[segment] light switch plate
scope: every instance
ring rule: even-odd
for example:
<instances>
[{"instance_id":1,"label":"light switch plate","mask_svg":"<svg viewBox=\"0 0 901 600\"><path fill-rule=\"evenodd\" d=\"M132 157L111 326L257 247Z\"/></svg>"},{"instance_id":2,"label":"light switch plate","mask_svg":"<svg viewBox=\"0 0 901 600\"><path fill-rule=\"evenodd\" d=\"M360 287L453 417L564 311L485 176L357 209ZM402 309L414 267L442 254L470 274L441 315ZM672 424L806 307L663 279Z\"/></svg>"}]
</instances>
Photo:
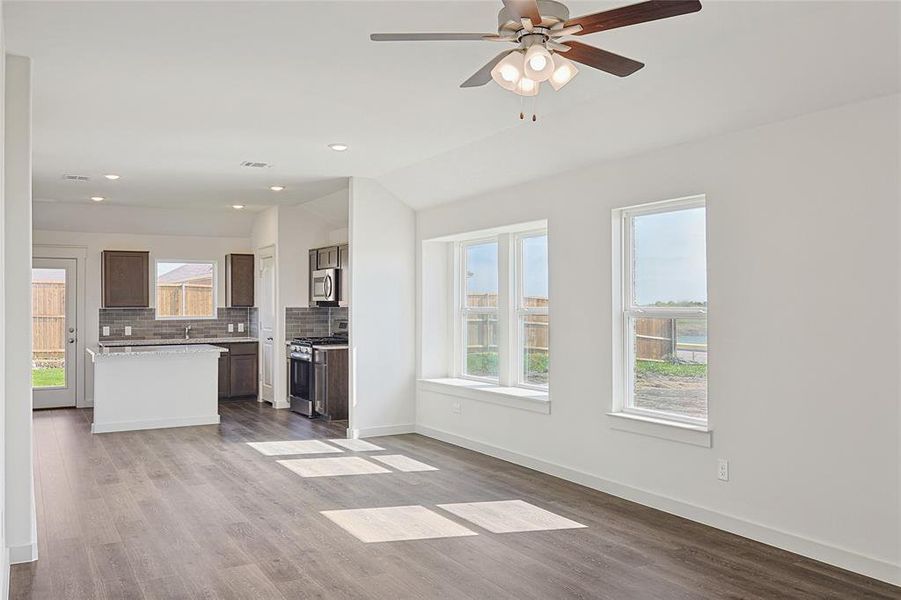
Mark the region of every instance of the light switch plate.
<instances>
[{"instance_id":1,"label":"light switch plate","mask_svg":"<svg viewBox=\"0 0 901 600\"><path fill-rule=\"evenodd\" d=\"M102 331L102 335L105 336L109 336L110 334L110 327L108 326L103 326Z\"/></svg>"},{"instance_id":2,"label":"light switch plate","mask_svg":"<svg viewBox=\"0 0 901 600\"><path fill-rule=\"evenodd\" d=\"M130 326L125 326L125 336L131 336L132 334L132 327Z\"/></svg>"},{"instance_id":3,"label":"light switch plate","mask_svg":"<svg viewBox=\"0 0 901 600\"><path fill-rule=\"evenodd\" d=\"M243 323L239 323L238 326L238 332L243 332L245 331L245 327Z\"/></svg>"},{"instance_id":4,"label":"light switch plate","mask_svg":"<svg viewBox=\"0 0 901 600\"><path fill-rule=\"evenodd\" d=\"M234 332L234 324L230 324L232 323L228 324L228 332Z\"/></svg>"}]
</instances>

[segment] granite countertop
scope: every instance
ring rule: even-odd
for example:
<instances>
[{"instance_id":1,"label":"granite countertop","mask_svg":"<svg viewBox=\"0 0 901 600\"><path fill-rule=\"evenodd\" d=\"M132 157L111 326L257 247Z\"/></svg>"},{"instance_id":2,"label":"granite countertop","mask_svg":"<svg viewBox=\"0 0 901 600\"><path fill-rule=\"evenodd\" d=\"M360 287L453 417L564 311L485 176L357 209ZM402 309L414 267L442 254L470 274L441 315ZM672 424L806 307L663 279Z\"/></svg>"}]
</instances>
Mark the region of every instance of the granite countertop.
<instances>
[{"instance_id":1,"label":"granite countertop","mask_svg":"<svg viewBox=\"0 0 901 600\"><path fill-rule=\"evenodd\" d=\"M210 344L231 343L258 342L258 339L253 337L221 337L219 338L192 338L187 340L183 338L161 339L152 340L148 339L138 340L116 340L100 341L98 345L102 348L150 346L185 345Z\"/></svg>"},{"instance_id":2,"label":"granite countertop","mask_svg":"<svg viewBox=\"0 0 901 600\"><path fill-rule=\"evenodd\" d=\"M123 347L104 347L98 348L90 347L86 348L93 361L116 357L135 356L151 356L213 353L218 354L229 351L220 347L207 344L157 345L145 345L125 346Z\"/></svg>"}]
</instances>

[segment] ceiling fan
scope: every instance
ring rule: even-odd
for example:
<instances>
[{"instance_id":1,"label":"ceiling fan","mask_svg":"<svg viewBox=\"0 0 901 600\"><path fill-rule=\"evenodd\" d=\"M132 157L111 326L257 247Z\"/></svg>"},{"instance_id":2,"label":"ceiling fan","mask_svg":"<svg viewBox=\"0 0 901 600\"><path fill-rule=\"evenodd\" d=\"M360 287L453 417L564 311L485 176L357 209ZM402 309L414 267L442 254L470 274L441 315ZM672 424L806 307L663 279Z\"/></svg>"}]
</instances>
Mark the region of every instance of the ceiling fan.
<instances>
[{"instance_id":1,"label":"ceiling fan","mask_svg":"<svg viewBox=\"0 0 901 600\"><path fill-rule=\"evenodd\" d=\"M498 12L498 33L375 33L369 37L374 41L489 41L514 43L517 48L500 53L460 85L464 88L483 86L493 79L499 86L522 96L538 95L541 82L547 82L557 91L579 73L574 61L620 77L628 76L644 66L641 62L568 38L696 12L703 8L698 0L652 0L570 19L569 10L563 3L552 0L503 0L504 7Z\"/></svg>"}]
</instances>

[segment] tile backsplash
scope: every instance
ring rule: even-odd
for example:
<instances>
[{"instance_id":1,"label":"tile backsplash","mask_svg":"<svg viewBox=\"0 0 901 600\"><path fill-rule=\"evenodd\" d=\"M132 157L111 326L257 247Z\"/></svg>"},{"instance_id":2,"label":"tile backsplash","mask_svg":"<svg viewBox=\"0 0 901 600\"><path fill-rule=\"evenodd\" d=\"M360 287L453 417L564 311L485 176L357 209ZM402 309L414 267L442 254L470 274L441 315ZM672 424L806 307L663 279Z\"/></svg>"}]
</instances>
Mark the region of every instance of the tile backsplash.
<instances>
[{"instance_id":1,"label":"tile backsplash","mask_svg":"<svg viewBox=\"0 0 901 600\"><path fill-rule=\"evenodd\" d=\"M124 340L176 339L184 337L186 326L191 325L190 338L256 337L258 328L257 308L223 308L217 309L217 319L172 319L156 320L155 309L99 309L99 341ZM125 326L132 327L132 336L125 337ZM106 325L111 329L108 336L103 336L103 329ZM238 323L244 324L244 332L238 332ZM228 331L229 323L235 325L233 333Z\"/></svg>"},{"instance_id":2,"label":"tile backsplash","mask_svg":"<svg viewBox=\"0 0 901 600\"><path fill-rule=\"evenodd\" d=\"M337 321L348 320L348 309L344 307L287 307L285 317L285 337L287 341L297 337L320 337L329 335L337 331Z\"/></svg>"}]
</instances>

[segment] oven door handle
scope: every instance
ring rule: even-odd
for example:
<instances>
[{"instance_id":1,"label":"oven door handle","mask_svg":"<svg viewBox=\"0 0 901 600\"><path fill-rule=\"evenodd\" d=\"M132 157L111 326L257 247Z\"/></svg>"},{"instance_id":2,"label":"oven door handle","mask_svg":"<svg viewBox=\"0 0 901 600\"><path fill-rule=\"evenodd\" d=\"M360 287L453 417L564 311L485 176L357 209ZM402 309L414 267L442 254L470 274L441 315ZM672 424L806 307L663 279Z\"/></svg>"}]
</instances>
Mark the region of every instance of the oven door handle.
<instances>
[{"instance_id":1,"label":"oven door handle","mask_svg":"<svg viewBox=\"0 0 901 600\"><path fill-rule=\"evenodd\" d=\"M332 293L332 279L330 275L325 276L325 299L331 299Z\"/></svg>"}]
</instances>

